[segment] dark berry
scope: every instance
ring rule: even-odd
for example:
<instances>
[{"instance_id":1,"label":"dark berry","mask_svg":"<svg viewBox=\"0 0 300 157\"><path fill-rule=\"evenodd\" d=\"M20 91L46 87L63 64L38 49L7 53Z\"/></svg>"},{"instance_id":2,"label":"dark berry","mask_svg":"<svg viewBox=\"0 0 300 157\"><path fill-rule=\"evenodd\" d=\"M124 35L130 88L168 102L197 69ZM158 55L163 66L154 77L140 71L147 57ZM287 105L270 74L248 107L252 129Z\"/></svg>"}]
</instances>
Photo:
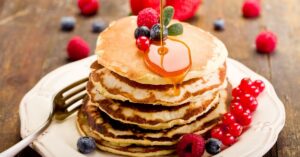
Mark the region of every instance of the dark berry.
<instances>
[{"instance_id":1,"label":"dark berry","mask_svg":"<svg viewBox=\"0 0 300 157\"><path fill-rule=\"evenodd\" d=\"M107 26L107 24L103 21L95 21L92 25L92 32L97 33L99 33L103 31Z\"/></svg>"},{"instance_id":2,"label":"dark berry","mask_svg":"<svg viewBox=\"0 0 300 157\"><path fill-rule=\"evenodd\" d=\"M76 21L74 17L62 17L61 20L61 30L66 31L70 31L74 29Z\"/></svg>"},{"instance_id":3,"label":"dark berry","mask_svg":"<svg viewBox=\"0 0 300 157\"><path fill-rule=\"evenodd\" d=\"M84 154L86 154L90 153L96 149L96 143L94 139L90 137L80 137L77 142L77 147L79 151L80 152Z\"/></svg>"},{"instance_id":4,"label":"dark berry","mask_svg":"<svg viewBox=\"0 0 300 157\"><path fill-rule=\"evenodd\" d=\"M214 21L214 29L218 31L220 31L224 30L225 26L225 21L222 19L218 19Z\"/></svg>"},{"instance_id":5,"label":"dark berry","mask_svg":"<svg viewBox=\"0 0 300 157\"><path fill-rule=\"evenodd\" d=\"M149 38L150 36L150 32L149 28L145 26L143 26L136 28L136 29L134 33L134 35L136 39L141 36L145 36Z\"/></svg>"},{"instance_id":6,"label":"dark berry","mask_svg":"<svg viewBox=\"0 0 300 157\"><path fill-rule=\"evenodd\" d=\"M150 36L151 40L159 41L160 39L160 24L157 24L153 25L153 26L150 31ZM166 40L168 35L168 30L164 25L163 29L164 27L163 32L163 40Z\"/></svg>"},{"instance_id":7,"label":"dark berry","mask_svg":"<svg viewBox=\"0 0 300 157\"><path fill-rule=\"evenodd\" d=\"M184 134L178 143L176 149L177 153L179 157L184 157L188 156L193 157L199 157L203 155L204 154L205 146L205 140L201 136L194 134L186 134L185 136Z\"/></svg>"},{"instance_id":8,"label":"dark berry","mask_svg":"<svg viewBox=\"0 0 300 157\"><path fill-rule=\"evenodd\" d=\"M205 148L208 153L212 155L218 154L221 150L222 142L217 139L212 138L208 139L205 145Z\"/></svg>"},{"instance_id":9,"label":"dark berry","mask_svg":"<svg viewBox=\"0 0 300 157\"><path fill-rule=\"evenodd\" d=\"M145 52L146 51L148 50L150 46L150 42L149 38L148 38L145 36L141 36L137 38L139 39L136 40L136 44L139 49Z\"/></svg>"}]
</instances>

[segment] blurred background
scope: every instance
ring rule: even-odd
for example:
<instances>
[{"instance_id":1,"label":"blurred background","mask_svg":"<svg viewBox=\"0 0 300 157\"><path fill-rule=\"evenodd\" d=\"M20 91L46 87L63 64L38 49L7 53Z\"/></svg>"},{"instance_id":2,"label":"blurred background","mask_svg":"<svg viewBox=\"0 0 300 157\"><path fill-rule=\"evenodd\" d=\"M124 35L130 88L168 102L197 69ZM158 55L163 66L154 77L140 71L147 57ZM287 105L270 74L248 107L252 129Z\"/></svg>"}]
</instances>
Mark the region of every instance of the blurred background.
<instances>
[{"instance_id":1,"label":"blurred background","mask_svg":"<svg viewBox=\"0 0 300 157\"><path fill-rule=\"evenodd\" d=\"M104 0L98 1L97 13L90 15L85 15L77 4L77 0L0 0L0 127L0 153L20 140L18 106L23 95L36 84L38 80L51 71L74 60L70 57L66 51L67 44L72 37L79 36L86 41L90 48L89 55L93 55L97 37L103 28L107 26L111 21L134 14L140 9L148 5L156 5L154 0L150 3L140 4L145 0L135 0L134 5L130 5L130 0ZM300 124L298 120L300 116L300 89L300 20L300 0L264 0L258 1L260 9L259 15L249 18L243 10L245 1L241 0L188 0L182 6L186 6L195 12L188 13L191 17L181 19L213 34L222 40L228 49L230 57L241 62L259 74L267 78L274 86L280 98L285 105L287 119L286 124L275 145L265 156L270 157L293 157L300 156ZM276 49L269 53L259 53L256 49L255 41L259 33L267 30L272 32L277 36ZM32 148L27 148L18 155L20 157L39 156ZM190 5L196 3L196 7ZM253 14L254 10L247 14Z\"/></svg>"}]
</instances>

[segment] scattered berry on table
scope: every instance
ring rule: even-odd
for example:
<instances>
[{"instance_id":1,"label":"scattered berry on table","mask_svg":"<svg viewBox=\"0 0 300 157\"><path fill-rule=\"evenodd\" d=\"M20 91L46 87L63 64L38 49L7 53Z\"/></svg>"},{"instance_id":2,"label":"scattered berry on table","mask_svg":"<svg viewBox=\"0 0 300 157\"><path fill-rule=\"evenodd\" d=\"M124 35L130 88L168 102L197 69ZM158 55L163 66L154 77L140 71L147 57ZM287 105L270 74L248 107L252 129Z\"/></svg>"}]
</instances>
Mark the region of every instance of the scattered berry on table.
<instances>
[{"instance_id":1,"label":"scattered berry on table","mask_svg":"<svg viewBox=\"0 0 300 157\"><path fill-rule=\"evenodd\" d=\"M80 10L83 15L92 15L96 14L100 6L100 4L98 0L78 0L77 3Z\"/></svg>"},{"instance_id":2,"label":"scattered berry on table","mask_svg":"<svg viewBox=\"0 0 300 157\"><path fill-rule=\"evenodd\" d=\"M204 154L205 146L205 140L200 135L192 134L186 134L185 136L184 134L178 143L176 149L177 153L179 157L199 157L203 155Z\"/></svg>"},{"instance_id":3,"label":"scattered berry on table","mask_svg":"<svg viewBox=\"0 0 300 157\"><path fill-rule=\"evenodd\" d=\"M90 50L89 46L83 39L78 36L74 36L69 42L67 46L67 53L70 60L77 60L82 59L89 56Z\"/></svg>"},{"instance_id":4,"label":"scattered berry on table","mask_svg":"<svg viewBox=\"0 0 300 157\"><path fill-rule=\"evenodd\" d=\"M221 148L222 144L220 140L214 138L210 138L206 141L205 146L205 148L208 153L212 155L218 154L221 150Z\"/></svg>"},{"instance_id":5,"label":"scattered berry on table","mask_svg":"<svg viewBox=\"0 0 300 157\"><path fill-rule=\"evenodd\" d=\"M166 5L169 6L173 6L175 10L174 17L174 19L179 19L177 20L183 21L191 18L195 15L197 11L199 6L200 6L201 0L166 0Z\"/></svg>"},{"instance_id":6,"label":"scattered berry on table","mask_svg":"<svg viewBox=\"0 0 300 157\"><path fill-rule=\"evenodd\" d=\"M220 139L218 140L222 139L222 138L224 134L224 133L221 127L217 126L213 128L210 133L211 133L211 137L213 138Z\"/></svg>"},{"instance_id":7,"label":"scattered berry on table","mask_svg":"<svg viewBox=\"0 0 300 157\"><path fill-rule=\"evenodd\" d=\"M221 140L224 145L229 146L230 146L236 142L236 138L232 135L230 133L226 133L223 137L222 140Z\"/></svg>"},{"instance_id":8,"label":"scattered berry on table","mask_svg":"<svg viewBox=\"0 0 300 157\"><path fill-rule=\"evenodd\" d=\"M274 52L275 49L277 44L277 38L276 34L272 33L274 32L268 31L262 31L256 38L256 48L258 52L265 53L270 53Z\"/></svg>"},{"instance_id":9,"label":"scattered berry on table","mask_svg":"<svg viewBox=\"0 0 300 157\"><path fill-rule=\"evenodd\" d=\"M223 124L228 125L229 125L236 122L234 115L232 113L228 112L229 113L225 113L223 116L222 120Z\"/></svg>"},{"instance_id":10,"label":"scattered berry on table","mask_svg":"<svg viewBox=\"0 0 300 157\"><path fill-rule=\"evenodd\" d=\"M76 23L76 19L75 18L70 16L65 16L67 17L62 17L61 20L61 30L66 31L70 31L74 29Z\"/></svg>"},{"instance_id":11,"label":"scattered berry on table","mask_svg":"<svg viewBox=\"0 0 300 157\"><path fill-rule=\"evenodd\" d=\"M160 24L156 24L151 28L150 32L150 36L151 40L159 41L160 39ZM168 33L168 29L166 27L162 27L164 28L163 33L163 40L167 39Z\"/></svg>"},{"instance_id":12,"label":"scattered berry on table","mask_svg":"<svg viewBox=\"0 0 300 157\"><path fill-rule=\"evenodd\" d=\"M242 125L243 126L249 126L252 121L252 117L251 113L248 112L250 111L244 111L244 113L239 116L238 119L238 123Z\"/></svg>"},{"instance_id":13,"label":"scattered berry on table","mask_svg":"<svg viewBox=\"0 0 300 157\"><path fill-rule=\"evenodd\" d=\"M149 28L145 26L143 26L136 28L136 29L134 33L134 35L136 39L141 36L151 37L150 36L150 29Z\"/></svg>"},{"instance_id":14,"label":"scattered berry on table","mask_svg":"<svg viewBox=\"0 0 300 157\"><path fill-rule=\"evenodd\" d=\"M243 107L240 102L231 102L230 107L230 111L233 115L238 116L242 114L243 114L244 110Z\"/></svg>"},{"instance_id":15,"label":"scattered berry on table","mask_svg":"<svg viewBox=\"0 0 300 157\"><path fill-rule=\"evenodd\" d=\"M96 21L92 23L92 32L96 33L100 33L101 32L107 27L107 23L103 21Z\"/></svg>"},{"instance_id":16,"label":"scattered berry on table","mask_svg":"<svg viewBox=\"0 0 300 157\"><path fill-rule=\"evenodd\" d=\"M153 28L151 27L159 22L159 15L157 11L151 8L146 8L142 10L138 13L137 21L137 25L140 27L143 26L147 26L149 28Z\"/></svg>"},{"instance_id":17,"label":"scattered berry on table","mask_svg":"<svg viewBox=\"0 0 300 157\"><path fill-rule=\"evenodd\" d=\"M145 8L152 8L158 12L160 11L160 0L130 0L130 4L131 10L133 15L137 15L139 12Z\"/></svg>"},{"instance_id":18,"label":"scattered berry on table","mask_svg":"<svg viewBox=\"0 0 300 157\"><path fill-rule=\"evenodd\" d=\"M220 19L215 20L214 23L214 29L217 31L221 31L225 29L225 21L224 20L219 18Z\"/></svg>"},{"instance_id":19,"label":"scattered berry on table","mask_svg":"<svg viewBox=\"0 0 300 157\"><path fill-rule=\"evenodd\" d=\"M94 139L90 137L84 136L86 137L80 137L77 142L77 145L78 151L84 154L87 154L93 152L96 148L96 143Z\"/></svg>"},{"instance_id":20,"label":"scattered berry on table","mask_svg":"<svg viewBox=\"0 0 300 157\"><path fill-rule=\"evenodd\" d=\"M229 125L228 128L228 132L232 135L236 137L239 137L241 134L243 130L243 128L240 124L236 123L233 123Z\"/></svg>"},{"instance_id":21,"label":"scattered berry on table","mask_svg":"<svg viewBox=\"0 0 300 157\"><path fill-rule=\"evenodd\" d=\"M253 83L253 85L257 87L261 93L265 88L265 84L260 80L255 80Z\"/></svg>"},{"instance_id":22,"label":"scattered berry on table","mask_svg":"<svg viewBox=\"0 0 300 157\"><path fill-rule=\"evenodd\" d=\"M145 52L146 51L149 49L150 45L150 41L148 37L144 36L141 36L137 38L136 43L137 47L141 50Z\"/></svg>"},{"instance_id":23,"label":"scattered berry on table","mask_svg":"<svg viewBox=\"0 0 300 157\"><path fill-rule=\"evenodd\" d=\"M247 18L251 18L258 17L260 15L261 9L259 0L245 0L243 4L242 9L243 16Z\"/></svg>"}]
</instances>

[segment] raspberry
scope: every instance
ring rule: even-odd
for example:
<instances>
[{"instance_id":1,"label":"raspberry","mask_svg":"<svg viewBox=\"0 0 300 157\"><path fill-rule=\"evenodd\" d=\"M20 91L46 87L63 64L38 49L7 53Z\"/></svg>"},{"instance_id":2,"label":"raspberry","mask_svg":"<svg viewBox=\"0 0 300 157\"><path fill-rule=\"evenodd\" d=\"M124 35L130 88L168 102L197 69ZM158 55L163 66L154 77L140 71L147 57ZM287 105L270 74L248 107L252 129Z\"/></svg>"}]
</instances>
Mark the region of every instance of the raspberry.
<instances>
[{"instance_id":1,"label":"raspberry","mask_svg":"<svg viewBox=\"0 0 300 157\"><path fill-rule=\"evenodd\" d=\"M159 14L154 9L150 8L147 8L143 9L143 10L139 12L137 19L137 24L140 28L142 26L146 26L150 29L151 29L153 25L158 23L159 21Z\"/></svg>"},{"instance_id":2,"label":"raspberry","mask_svg":"<svg viewBox=\"0 0 300 157\"><path fill-rule=\"evenodd\" d=\"M277 43L277 37L273 32L269 31L264 31L260 33L256 38L256 48L258 52L265 53L271 53L275 50Z\"/></svg>"},{"instance_id":3,"label":"raspberry","mask_svg":"<svg viewBox=\"0 0 300 157\"><path fill-rule=\"evenodd\" d=\"M78 0L77 3L80 10L83 15L92 15L96 13L97 13L99 6L100 8L100 2L99 4L98 0Z\"/></svg>"},{"instance_id":4,"label":"raspberry","mask_svg":"<svg viewBox=\"0 0 300 157\"><path fill-rule=\"evenodd\" d=\"M132 12L132 14L137 15L139 12L145 8L150 8L148 7L152 8L158 12L160 11L160 0L130 0L130 5Z\"/></svg>"},{"instance_id":5,"label":"raspberry","mask_svg":"<svg viewBox=\"0 0 300 157\"><path fill-rule=\"evenodd\" d=\"M70 60L77 60L82 59L89 56L90 50L89 45L82 39L78 36L74 36L69 42L67 46L67 52Z\"/></svg>"},{"instance_id":6,"label":"raspberry","mask_svg":"<svg viewBox=\"0 0 300 157\"><path fill-rule=\"evenodd\" d=\"M204 154L205 146L205 141L201 136L193 134L187 134L183 136L182 136L181 140L178 142L176 150L179 157L199 157L203 155Z\"/></svg>"},{"instance_id":7,"label":"raspberry","mask_svg":"<svg viewBox=\"0 0 300 157\"><path fill-rule=\"evenodd\" d=\"M174 14L174 18L179 20L182 21L186 20L194 16L201 2L201 0L166 0L166 5L169 6L167 5L173 6L175 10Z\"/></svg>"},{"instance_id":8,"label":"raspberry","mask_svg":"<svg viewBox=\"0 0 300 157\"><path fill-rule=\"evenodd\" d=\"M244 17L252 18L256 17L260 15L260 10L261 10L259 1L257 0L245 0L242 7L242 12Z\"/></svg>"}]
</instances>

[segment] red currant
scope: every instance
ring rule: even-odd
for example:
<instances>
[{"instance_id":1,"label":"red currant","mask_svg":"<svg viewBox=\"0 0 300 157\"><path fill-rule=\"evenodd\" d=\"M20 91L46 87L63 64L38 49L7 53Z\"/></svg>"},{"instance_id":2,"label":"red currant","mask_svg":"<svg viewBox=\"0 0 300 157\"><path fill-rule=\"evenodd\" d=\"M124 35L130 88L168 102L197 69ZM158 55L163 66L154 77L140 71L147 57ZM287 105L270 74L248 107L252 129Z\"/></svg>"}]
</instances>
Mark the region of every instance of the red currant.
<instances>
[{"instance_id":1,"label":"red currant","mask_svg":"<svg viewBox=\"0 0 300 157\"><path fill-rule=\"evenodd\" d=\"M256 99L254 99L251 103L247 104L247 108L251 111L249 112L254 112L256 109L258 105L258 103Z\"/></svg>"},{"instance_id":2,"label":"red currant","mask_svg":"<svg viewBox=\"0 0 300 157\"><path fill-rule=\"evenodd\" d=\"M234 123L235 123L235 119L234 115L229 112L230 113L225 113L223 116L222 122L224 123L222 124L228 125Z\"/></svg>"},{"instance_id":3,"label":"red currant","mask_svg":"<svg viewBox=\"0 0 300 157\"><path fill-rule=\"evenodd\" d=\"M252 115L248 112L244 112L243 114L238 117L238 120L239 124L243 125L241 126L246 126L250 125L250 124L252 120Z\"/></svg>"},{"instance_id":4,"label":"red currant","mask_svg":"<svg viewBox=\"0 0 300 157\"><path fill-rule=\"evenodd\" d=\"M232 135L236 137L239 137L241 135L243 128L240 124L236 123L234 123L228 126L228 132Z\"/></svg>"},{"instance_id":5,"label":"red currant","mask_svg":"<svg viewBox=\"0 0 300 157\"><path fill-rule=\"evenodd\" d=\"M254 85L252 85L247 91L248 93L255 97L256 97L260 94L260 90Z\"/></svg>"},{"instance_id":6,"label":"red currant","mask_svg":"<svg viewBox=\"0 0 300 157\"><path fill-rule=\"evenodd\" d=\"M233 89L232 92L232 97L236 97L241 95L242 94L242 90L238 87L237 87Z\"/></svg>"},{"instance_id":7,"label":"red currant","mask_svg":"<svg viewBox=\"0 0 300 157\"><path fill-rule=\"evenodd\" d=\"M259 80L255 80L253 83L253 85L255 85L259 90L261 92L265 89L265 85L263 81Z\"/></svg>"},{"instance_id":8,"label":"red currant","mask_svg":"<svg viewBox=\"0 0 300 157\"><path fill-rule=\"evenodd\" d=\"M251 87L252 83L251 79L249 78L243 78L240 83L239 87L242 91L246 91L247 89Z\"/></svg>"},{"instance_id":9,"label":"red currant","mask_svg":"<svg viewBox=\"0 0 300 157\"><path fill-rule=\"evenodd\" d=\"M241 102L241 97L239 96L236 97L235 96L231 102Z\"/></svg>"},{"instance_id":10,"label":"red currant","mask_svg":"<svg viewBox=\"0 0 300 157\"><path fill-rule=\"evenodd\" d=\"M222 139L223 140L221 140L224 145L229 146L235 143L236 141L235 137L229 133L226 133Z\"/></svg>"},{"instance_id":11,"label":"red currant","mask_svg":"<svg viewBox=\"0 0 300 157\"><path fill-rule=\"evenodd\" d=\"M233 115L237 116L242 114L243 112L243 108L240 102L231 102L230 107L230 111Z\"/></svg>"},{"instance_id":12,"label":"red currant","mask_svg":"<svg viewBox=\"0 0 300 157\"><path fill-rule=\"evenodd\" d=\"M144 36L139 36L141 37L138 37L137 41L136 39L136 44L139 49L143 51L147 51L149 49L150 45L150 41L148 37Z\"/></svg>"},{"instance_id":13,"label":"red currant","mask_svg":"<svg viewBox=\"0 0 300 157\"><path fill-rule=\"evenodd\" d=\"M241 101L244 106L245 106L255 100L255 98L251 95L247 93L243 94L241 97Z\"/></svg>"},{"instance_id":14,"label":"red currant","mask_svg":"<svg viewBox=\"0 0 300 157\"><path fill-rule=\"evenodd\" d=\"M223 134L224 134L222 129L220 128L222 127L216 126L218 127L214 127L211 131L211 137L214 138L221 140L223 138Z\"/></svg>"}]
</instances>

